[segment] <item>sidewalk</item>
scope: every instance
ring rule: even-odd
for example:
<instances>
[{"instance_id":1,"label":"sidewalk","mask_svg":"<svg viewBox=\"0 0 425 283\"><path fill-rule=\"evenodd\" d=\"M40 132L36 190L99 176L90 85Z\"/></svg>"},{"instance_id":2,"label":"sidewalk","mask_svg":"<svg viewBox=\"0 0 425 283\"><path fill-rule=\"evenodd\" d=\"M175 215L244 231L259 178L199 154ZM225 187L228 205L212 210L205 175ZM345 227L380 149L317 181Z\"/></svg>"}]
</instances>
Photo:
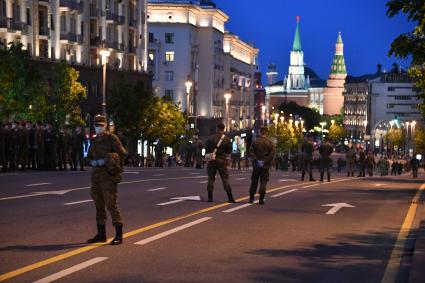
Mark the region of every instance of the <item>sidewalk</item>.
<instances>
[{"instance_id":1,"label":"sidewalk","mask_svg":"<svg viewBox=\"0 0 425 283\"><path fill-rule=\"evenodd\" d=\"M420 200L420 204L418 207L417 216L419 220L419 227L416 234L416 238L414 251L410 273L409 280L410 283L425 283L425 203L424 205L425 197L425 193L423 193Z\"/></svg>"}]
</instances>

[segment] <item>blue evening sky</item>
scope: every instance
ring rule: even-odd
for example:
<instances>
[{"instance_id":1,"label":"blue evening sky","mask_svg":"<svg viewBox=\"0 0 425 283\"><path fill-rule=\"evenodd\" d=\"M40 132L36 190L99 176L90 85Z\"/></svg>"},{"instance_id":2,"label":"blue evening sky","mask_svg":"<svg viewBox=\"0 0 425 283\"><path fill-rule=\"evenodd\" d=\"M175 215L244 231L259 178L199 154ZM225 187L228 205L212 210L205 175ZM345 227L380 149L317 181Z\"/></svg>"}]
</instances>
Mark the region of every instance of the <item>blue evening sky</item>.
<instances>
[{"instance_id":1,"label":"blue evening sky","mask_svg":"<svg viewBox=\"0 0 425 283\"><path fill-rule=\"evenodd\" d=\"M300 27L302 48L304 52L304 62L310 67L323 79L327 79L335 50L336 39L339 31L341 31L344 45L345 60L348 74L356 76L375 72L377 63L381 63L384 70L389 70L394 62L400 63L402 67L408 67L409 62L387 57L390 44L395 37L414 28L414 24L408 22L404 15L391 18L386 17L386 0L259 0L214 0L218 7L231 17L225 28L238 35L245 42L253 42L260 51L259 63L261 71L265 73L268 63L272 62L277 65L280 79L288 73L289 56L293 41L296 24L295 18L298 14L301 18Z\"/></svg>"}]
</instances>

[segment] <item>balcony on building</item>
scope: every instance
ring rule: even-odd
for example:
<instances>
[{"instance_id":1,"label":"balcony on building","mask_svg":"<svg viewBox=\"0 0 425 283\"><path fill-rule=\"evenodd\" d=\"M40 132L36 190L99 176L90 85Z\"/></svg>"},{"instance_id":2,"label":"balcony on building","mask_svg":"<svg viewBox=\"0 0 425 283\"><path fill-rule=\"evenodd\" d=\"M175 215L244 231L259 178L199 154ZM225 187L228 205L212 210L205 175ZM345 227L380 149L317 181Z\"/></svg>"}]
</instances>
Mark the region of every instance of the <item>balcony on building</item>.
<instances>
[{"instance_id":1,"label":"balcony on building","mask_svg":"<svg viewBox=\"0 0 425 283\"><path fill-rule=\"evenodd\" d=\"M129 26L132 27L136 27L137 22L136 19L132 18L129 18Z\"/></svg>"},{"instance_id":2,"label":"balcony on building","mask_svg":"<svg viewBox=\"0 0 425 283\"><path fill-rule=\"evenodd\" d=\"M6 28L10 31L20 31L23 33L27 33L28 31L27 24L23 22L15 20L12 18L7 18L3 17L1 18L0 19L0 27L5 28Z\"/></svg>"},{"instance_id":3,"label":"balcony on building","mask_svg":"<svg viewBox=\"0 0 425 283\"><path fill-rule=\"evenodd\" d=\"M90 6L90 17L94 17L96 18L102 16L102 12L101 10L94 7L95 6Z\"/></svg>"},{"instance_id":4,"label":"balcony on building","mask_svg":"<svg viewBox=\"0 0 425 283\"><path fill-rule=\"evenodd\" d=\"M60 0L60 7L63 8L67 8L71 10L76 10L82 13L83 9L83 2L78 2L75 0Z\"/></svg>"},{"instance_id":5,"label":"balcony on building","mask_svg":"<svg viewBox=\"0 0 425 283\"><path fill-rule=\"evenodd\" d=\"M100 38L96 36L97 37L91 37L90 40L90 45L95 47L99 47L101 46L101 42Z\"/></svg>"},{"instance_id":6,"label":"balcony on building","mask_svg":"<svg viewBox=\"0 0 425 283\"><path fill-rule=\"evenodd\" d=\"M60 35L60 40L63 41L73 42L77 42L77 35L74 33L70 32L66 33L62 33L62 31Z\"/></svg>"}]
</instances>

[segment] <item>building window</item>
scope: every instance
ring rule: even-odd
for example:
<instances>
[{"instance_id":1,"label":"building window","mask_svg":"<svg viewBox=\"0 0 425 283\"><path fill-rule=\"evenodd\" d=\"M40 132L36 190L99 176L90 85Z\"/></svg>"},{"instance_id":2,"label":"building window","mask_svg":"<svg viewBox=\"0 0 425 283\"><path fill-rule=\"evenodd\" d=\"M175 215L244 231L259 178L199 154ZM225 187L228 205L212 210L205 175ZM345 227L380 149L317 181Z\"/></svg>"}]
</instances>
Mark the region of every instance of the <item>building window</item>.
<instances>
[{"instance_id":1,"label":"building window","mask_svg":"<svg viewBox=\"0 0 425 283\"><path fill-rule=\"evenodd\" d=\"M149 33L149 43L153 43L154 41L154 33Z\"/></svg>"},{"instance_id":2,"label":"building window","mask_svg":"<svg viewBox=\"0 0 425 283\"><path fill-rule=\"evenodd\" d=\"M174 71L166 71L165 74L165 80L168 81L173 81L174 79Z\"/></svg>"},{"instance_id":3,"label":"building window","mask_svg":"<svg viewBox=\"0 0 425 283\"><path fill-rule=\"evenodd\" d=\"M26 8L26 21L27 25L31 25L31 15L30 8Z\"/></svg>"},{"instance_id":4,"label":"building window","mask_svg":"<svg viewBox=\"0 0 425 283\"><path fill-rule=\"evenodd\" d=\"M412 97L410 96L394 96L394 99L397 100L411 100Z\"/></svg>"},{"instance_id":5,"label":"building window","mask_svg":"<svg viewBox=\"0 0 425 283\"><path fill-rule=\"evenodd\" d=\"M172 100L174 100L174 94L173 90L167 89L166 88L164 96L167 97L168 97Z\"/></svg>"},{"instance_id":6,"label":"building window","mask_svg":"<svg viewBox=\"0 0 425 283\"><path fill-rule=\"evenodd\" d=\"M166 33L165 36L165 42L168 44L173 44L174 42L174 33Z\"/></svg>"},{"instance_id":7,"label":"building window","mask_svg":"<svg viewBox=\"0 0 425 283\"><path fill-rule=\"evenodd\" d=\"M165 58L166 62L173 62L174 60L174 52L172 51L170 52L166 52L165 54Z\"/></svg>"},{"instance_id":8,"label":"building window","mask_svg":"<svg viewBox=\"0 0 425 283\"><path fill-rule=\"evenodd\" d=\"M63 13L60 17L61 29L60 27L61 33L66 33L67 28L66 25L66 15Z\"/></svg>"},{"instance_id":9,"label":"building window","mask_svg":"<svg viewBox=\"0 0 425 283\"><path fill-rule=\"evenodd\" d=\"M395 91L395 87L388 87L387 90L390 91Z\"/></svg>"}]
</instances>

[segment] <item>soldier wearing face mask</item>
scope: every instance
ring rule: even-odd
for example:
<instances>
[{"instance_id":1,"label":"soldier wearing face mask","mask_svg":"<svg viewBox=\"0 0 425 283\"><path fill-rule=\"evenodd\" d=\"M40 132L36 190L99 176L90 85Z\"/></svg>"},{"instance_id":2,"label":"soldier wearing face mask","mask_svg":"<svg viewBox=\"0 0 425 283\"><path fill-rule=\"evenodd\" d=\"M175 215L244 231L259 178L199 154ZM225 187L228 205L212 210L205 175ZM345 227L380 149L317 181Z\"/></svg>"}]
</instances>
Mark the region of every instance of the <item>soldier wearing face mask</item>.
<instances>
[{"instance_id":1,"label":"soldier wearing face mask","mask_svg":"<svg viewBox=\"0 0 425 283\"><path fill-rule=\"evenodd\" d=\"M112 134L107 131L107 122L105 116L97 115L94 120L96 135L91 144L88 155L92 169L92 178L91 195L95 203L96 209L97 234L92 238L88 240L88 243L106 242L106 230L105 226L107 217L105 206L110 213L116 231L116 235L110 244L115 245L122 244L123 238L122 228L123 224L120 212L117 203L117 184L121 181L122 173L122 167L125 160L126 152L119 139L116 135Z\"/></svg>"}]
</instances>

